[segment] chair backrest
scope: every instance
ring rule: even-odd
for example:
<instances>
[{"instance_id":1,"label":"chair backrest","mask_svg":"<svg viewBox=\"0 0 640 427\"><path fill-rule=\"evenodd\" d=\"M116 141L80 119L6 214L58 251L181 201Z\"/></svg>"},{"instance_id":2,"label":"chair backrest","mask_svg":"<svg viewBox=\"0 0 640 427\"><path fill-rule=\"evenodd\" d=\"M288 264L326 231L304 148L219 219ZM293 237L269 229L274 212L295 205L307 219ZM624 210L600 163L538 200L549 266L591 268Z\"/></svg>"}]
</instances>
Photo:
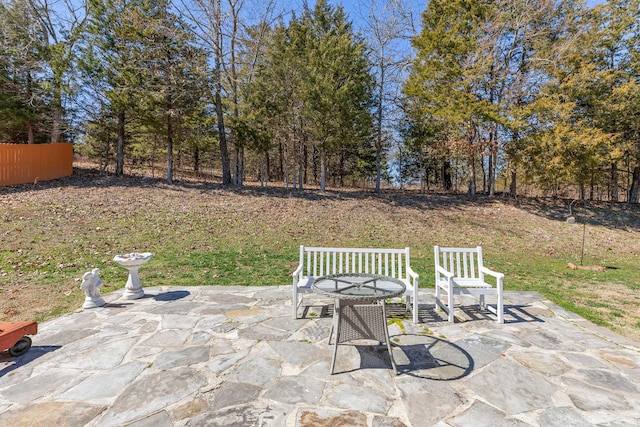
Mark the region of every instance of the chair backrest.
<instances>
[{"instance_id":1,"label":"chair backrest","mask_svg":"<svg viewBox=\"0 0 640 427\"><path fill-rule=\"evenodd\" d=\"M410 260L409 248L399 249L355 248L336 248L310 247L300 246L300 264L304 266L302 275L317 277L332 274L355 273L384 275L400 279L407 279L407 270Z\"/></svg>"},{"instance_id":2,"label":"chair backrest","mask_svg":"<svg viewBox=\"0 0 640 427\"><path fill-rule=\"evenodd\" d=\"M462 279L482 279L484 275L480 270L483 265L482 250L480 246L473 248L450 248L435 246L434 249L435 264L454 274L454 277Z\"/></svg>"}]
</instances>

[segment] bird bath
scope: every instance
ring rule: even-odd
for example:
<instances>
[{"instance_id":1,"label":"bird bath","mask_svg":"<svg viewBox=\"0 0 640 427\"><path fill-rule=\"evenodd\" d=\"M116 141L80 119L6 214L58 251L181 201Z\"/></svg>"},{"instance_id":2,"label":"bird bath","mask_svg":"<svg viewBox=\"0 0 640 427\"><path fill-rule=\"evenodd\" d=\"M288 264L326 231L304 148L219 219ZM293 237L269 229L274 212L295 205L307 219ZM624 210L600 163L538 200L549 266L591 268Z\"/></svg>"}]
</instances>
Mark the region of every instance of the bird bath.
<instances>
[{"instance_id":1,"label":"bird bath","mask_svg":"<svg viewBox=\"0 0 640 427\"><path fill-rule=\"evenodd\" d=\"M121 255L116 255L112 260L129 271L128 279L125 286L125 290L122 297L128 300L138 299L144 297L144 292L138 274L138 269L154 255L151 253L146 252L144 253L132 253Z\"/></svg>"}]
</instances>

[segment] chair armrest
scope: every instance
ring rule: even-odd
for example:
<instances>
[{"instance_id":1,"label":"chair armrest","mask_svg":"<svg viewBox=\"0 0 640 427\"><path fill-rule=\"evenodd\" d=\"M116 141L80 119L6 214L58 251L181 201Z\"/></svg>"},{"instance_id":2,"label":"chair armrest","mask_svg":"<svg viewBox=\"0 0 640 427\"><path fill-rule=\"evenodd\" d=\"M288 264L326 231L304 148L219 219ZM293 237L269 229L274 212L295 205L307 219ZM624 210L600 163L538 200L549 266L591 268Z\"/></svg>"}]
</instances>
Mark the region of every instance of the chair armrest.
<instances>
[{"instance_id":1,"label":"chair armrest","mask_svg":"<svg viewBox=\"0 0 640 427\"><path fill-rule=\"evenodd\" d=\"M453 273L446 270L442 267L437 265L435 267L436 274L439 273L445 276L447 280L453 279L454 275Z\"/></svg>"},{"instance_id":2,"label":"chair armrest","mask_svg":"<svg viewBox=\"0 0 640 427\"><path fill-rule=\"evenodd\" d=\"M302 273L303 265L301 264L293 271L292 276L292 277L297 278L295 277L300 277L301 273Z\"/></svg>"},{"instance_id":3,"label":"chair armrest","mask_svg":"<svg viewBox=\"0 0 640 427\"><path fill-rule=\"evenodd\" d=\"M503 279L505 274L491 270L486 267L482 267L481 269L480 267L480 272L486 274L490 275L496 278L497 279Z\"/></svg>"},{"instance_id":4,"label":"chair armrest","mask_svg":"<svg viewBox=\"0 0 640 427\"><path fill-rule=\"evenodd\" d=\"M408 277L409 277L415 281L418 281L419 277L419 275L410 267L407 268L407 273Z\"/></svg>"}]
</instances>

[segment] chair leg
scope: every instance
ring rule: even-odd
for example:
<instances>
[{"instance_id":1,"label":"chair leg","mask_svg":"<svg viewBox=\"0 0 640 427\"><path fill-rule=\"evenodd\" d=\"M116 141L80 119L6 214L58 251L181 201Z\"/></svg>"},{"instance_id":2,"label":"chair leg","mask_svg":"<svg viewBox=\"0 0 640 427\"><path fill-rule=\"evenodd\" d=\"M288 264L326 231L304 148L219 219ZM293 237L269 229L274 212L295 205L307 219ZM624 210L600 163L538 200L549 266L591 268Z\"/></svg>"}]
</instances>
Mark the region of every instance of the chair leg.
<instances>
[{"instance_id":1,"label":"chair leg","mask_svg":"<svg viewBox=\"0 0 640 427\"><path fill-rule=\"evenodd\" d=\"M293 299L292 310L292 319L295 320L297 319L297 312L298 306L297 295L294 295Z\"/></svg>"},{"instance_id":2,"label":"chair leg","mask_svg":"<svg viewBox=\"0 0 640 427\"><path fill-rule=\"evenodd\" d=\"M452 289L449 289L448 296L448 305L449 311L448 316L448 320L450 323L454 323L454 294Z\"/></svg>"},{"instance_id":3,"label":"chair leg","mask_svg":"<svg viewBox=\"0 0 640 427\"><path fill-rule=\"evenodd\" d=\"M498 321L500 324L504 323L504 307L502 295L501 293L498 294L497 309L497 313Z\"/></svg>"},{"instance_id":4,"label":"chair leg","mask_svg":"<svg viewBox=\"0 0 640 427\"><path fill-rule=\"evenodd\" d=\"M386 342L386 344L390 359L393 369L396 375L398 375L398 371L397 368L392 352L392 348L389 337L388 328L386 324L386 315L385 304L384 300L382 301L381 302L382 308L382 312L383 314L382 319L384 323L384 330Z\"/></svg>"},{"instance_id":5,"label":"chair leg","mask_svg":"<svg viewBox=\"0 0 640 427\"><path fill-rule=\"evenodd\" d=\"M337 308L338 310L337 304L334 303L334 314L332 319L332 323L329 337L328 344L331 345L331 341L333 336L334 331L337 331L337 323L338 319L336 313Z\"/></svg>"}]
</instances>

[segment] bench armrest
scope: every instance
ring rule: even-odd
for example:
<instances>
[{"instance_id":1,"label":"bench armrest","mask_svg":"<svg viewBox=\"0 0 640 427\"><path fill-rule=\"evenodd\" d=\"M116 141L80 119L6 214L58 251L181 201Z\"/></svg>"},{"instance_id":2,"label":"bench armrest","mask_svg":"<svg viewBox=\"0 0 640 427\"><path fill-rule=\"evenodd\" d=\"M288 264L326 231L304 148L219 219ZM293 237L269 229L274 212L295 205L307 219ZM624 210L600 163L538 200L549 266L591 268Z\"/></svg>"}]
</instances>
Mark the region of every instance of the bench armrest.
<instances>
[{"instance_id":1,"label":"bench armrest","mask_svg":"<svg viewBox=\"0 0 640 427\"><path fill-rule=\"evenodd\" d=\"M480 272L486 274L490 275L496 278L497 279L503 279L505 274L491 270L486 267L482 266L484 267L480 268Z\"/></svg>"}]
</instances>

